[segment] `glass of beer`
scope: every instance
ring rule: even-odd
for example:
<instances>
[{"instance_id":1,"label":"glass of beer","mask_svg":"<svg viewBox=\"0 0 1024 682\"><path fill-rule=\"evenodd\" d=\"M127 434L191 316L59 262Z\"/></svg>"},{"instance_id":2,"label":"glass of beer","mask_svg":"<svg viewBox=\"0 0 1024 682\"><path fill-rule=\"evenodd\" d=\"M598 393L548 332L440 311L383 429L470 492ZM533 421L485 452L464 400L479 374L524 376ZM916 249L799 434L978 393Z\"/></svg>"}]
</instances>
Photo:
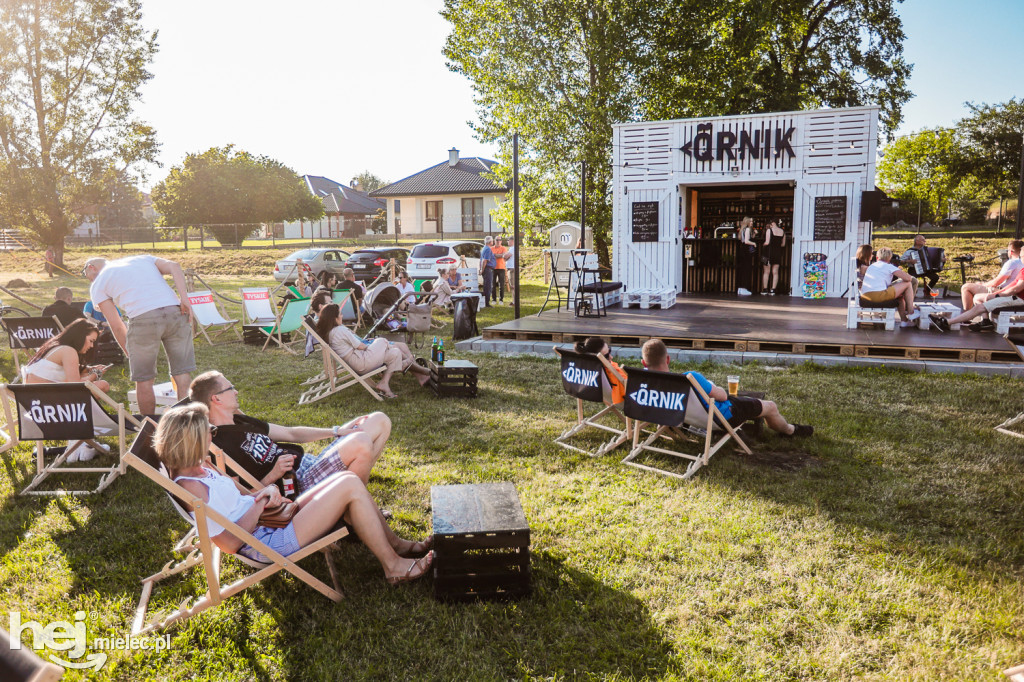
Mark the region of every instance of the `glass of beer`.
<instances>
[{"instance_id":1,"label":"glass of beer","mask_svg":"<svg viewBox=\"0 0 1024 682\"><path fill-rule=\"evenodd\" d=\"M740 377L737 375L728 375L727 379L728 389L729 394L734 396L738 394Z\"/></svg>"}]
</instances>

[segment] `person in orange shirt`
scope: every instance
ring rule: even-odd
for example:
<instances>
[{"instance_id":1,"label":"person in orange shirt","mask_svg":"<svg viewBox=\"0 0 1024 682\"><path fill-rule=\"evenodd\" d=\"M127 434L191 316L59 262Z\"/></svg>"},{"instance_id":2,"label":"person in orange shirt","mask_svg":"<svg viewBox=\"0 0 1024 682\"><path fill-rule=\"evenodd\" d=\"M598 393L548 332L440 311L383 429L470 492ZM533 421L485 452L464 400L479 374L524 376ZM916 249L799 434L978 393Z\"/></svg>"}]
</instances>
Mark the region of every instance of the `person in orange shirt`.
<instances>
[{"instance_id":1,"label":"person in orange shirt","mask_svg":"<svg viewBox=\"0 0 1024 682\"><path fill-rule=\"evenodd\" d=\"M494 272L496 282L492 288L493 303L498 303L500 295L500 305L504 305L504 297L507 281L507 267L505 257L509 250L503 243L503 239L496 239L492 251L496 258L497 263Z\"/></svg>"},{"instance_id":2,"label":"person in orange shirt","mask_svg":"<svg viewBox=\"0 0 1024 682\"><path fill-rule=\"evenodd\" d=\"M616 405L624 401L626 390L626 377L624 371L612 358L610 348L603 338L596 337L589 337L584 341L575 343L575 352L580 353L589 353L603 356L612 367L612 372L606 369L606 373L612 392L611 404Z\"/></svg>"}]
</instances>

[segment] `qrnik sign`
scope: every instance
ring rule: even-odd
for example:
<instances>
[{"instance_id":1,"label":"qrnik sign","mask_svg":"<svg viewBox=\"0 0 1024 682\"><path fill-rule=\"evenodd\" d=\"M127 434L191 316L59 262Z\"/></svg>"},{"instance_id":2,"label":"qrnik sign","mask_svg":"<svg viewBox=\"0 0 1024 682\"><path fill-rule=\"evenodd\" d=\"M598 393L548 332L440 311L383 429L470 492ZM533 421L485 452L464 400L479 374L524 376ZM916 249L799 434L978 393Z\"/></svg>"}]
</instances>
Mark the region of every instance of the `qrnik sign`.
<instances>
[{"instance_id":1,"label":"qrnik sign","mask_svg":"<svg viewBox=\"0 0 1024 682\"><path fill-rule=\"evenodd\" d=\"M697 131L692 138L679 148L682 153L700 162L725 161L777 158L784 153L791 159L796 156L793 146L793 138L796 128L791 125L785 128L774 126L770 123L750 130L714 130L714 123L697 124Z\"/></svg>"}]
</instances>

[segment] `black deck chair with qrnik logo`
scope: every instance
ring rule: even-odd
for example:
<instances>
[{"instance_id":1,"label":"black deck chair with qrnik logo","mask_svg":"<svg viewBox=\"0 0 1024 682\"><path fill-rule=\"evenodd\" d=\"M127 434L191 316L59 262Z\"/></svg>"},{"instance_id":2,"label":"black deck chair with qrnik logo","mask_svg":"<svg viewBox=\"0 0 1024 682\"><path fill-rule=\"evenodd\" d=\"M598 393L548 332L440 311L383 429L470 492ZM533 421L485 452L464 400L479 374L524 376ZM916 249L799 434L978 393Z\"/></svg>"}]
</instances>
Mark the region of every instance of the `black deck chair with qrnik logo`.
<instances>
[{"instance_id":1,"label":"black deck chair with qrnik logo","mask_svg":"<svg viewBox=\"0 0 1024 682\"><path fill-rule=\"evenodd\" d=\"M597 354L582 353L554 347L561 360L560 372L564 391L577 401L577 421L553 441L564 448L596 457L606 453L629 441L632 427L631 421L622 413L622 403L612 404L612 391L608 376L609 371L615 373L625 380L605 358ZM612 437L594 450L586 450L567 441L590 428L610 432ZM586 403L603 405L602 409L589 416L585 415ZM606 417L613 417L620 426L614 427L598 421Z\"/></svg>"},{"instance_id":2,"label":"black deck chair with qrnik logo","mask_svg":"<svg viewBox=\"0 0 1024 682\"><path fill-rule=\"evenodd\" d=\"M26 364L40 347L63 330L63 326L56 316L22 317L9 317L0 318L0 323L8 335L9 345L15 364L16 374L20 376L23 367L19 352L23 351L27 353Z\"/></svg>"},{"instance_id":3,"label":"black deck chair with qrnik logo","mask_svg":"<svg viewBox=\"0 0 1024 682\"><path fill-rule=\"evenodd\" d=\"M691 375L659 372L626 366L627 381L624 414L634 422L633 447L622 463L652 472L689 480L701 467L707 465L711 457L732 438L749 455L750 449L696 380ZM634 461L645 452L681 458L688 462L683 474ZM702 451L696 454L654 446L660 440L676 442L696 440L703 443ZM651 432L643 430L646 424L658 426ZM642 442L642 435L650 433Z\"/></svg>"},{"instance_id":4,"label":"black deck chair with qrnik logo","mask_svg":"<svg viewBox=\"0 0 1024 682\"><path fill-rule=\"evenodd\" d=\"M122 457L108 467L84 466L65 466L69 457L79 448L89 445L99 450L106 450L95 439L103 437L118 439L119 453L125 453L126 432L138 430L139 422L120 404L115 402L90 382L74 383L10 384L0 387L0 391L6 391L12 402L18 429L18 441L36 441L36 475L20 495L51 495L88 494L101 492L127 469ZM90 490L38 490L38 485L51 476L68 474L101 474L97 488ZM68 441L68 446L51 463L46 464L45 441Z\"/></svg>"}]
</instances>

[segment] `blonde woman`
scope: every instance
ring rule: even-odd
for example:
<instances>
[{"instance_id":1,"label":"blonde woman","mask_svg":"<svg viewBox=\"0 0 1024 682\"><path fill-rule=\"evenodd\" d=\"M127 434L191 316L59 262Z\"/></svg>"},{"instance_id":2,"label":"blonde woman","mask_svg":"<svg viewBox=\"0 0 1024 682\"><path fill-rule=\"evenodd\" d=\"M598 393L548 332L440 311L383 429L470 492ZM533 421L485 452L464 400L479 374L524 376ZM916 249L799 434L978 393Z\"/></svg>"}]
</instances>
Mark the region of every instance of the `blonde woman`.
<instances>
[{"instance_id":1,"label":"blonde woman","mask_svg":"<svg viewBox=\"0 0 1024 682\"><path fill-rule=\"evenodd\" d=\"M299 510L289 524L281 529L261 526L258 521L264 510L279 505L283 499L275 484L250 494L241 493L231 479L205 464L211 440L207 406L197 403L169 409L161 418L154 439L154 447L173 480L228 519L254 535L258 540L285 557L332 531L340 519L349 524L382 565L388 583L395 585L422 577L429 571L433 558L430 541L414 542L400 538L390 529L375 502L358 476L350 471L336 473L298 497ZM207 519L211 540L224 552L241 554L253 560L268 563L269 559L225 530L222 525ZM424 554L417 560L402 558L406 554Z\"/></svg>"}]
</instances>

